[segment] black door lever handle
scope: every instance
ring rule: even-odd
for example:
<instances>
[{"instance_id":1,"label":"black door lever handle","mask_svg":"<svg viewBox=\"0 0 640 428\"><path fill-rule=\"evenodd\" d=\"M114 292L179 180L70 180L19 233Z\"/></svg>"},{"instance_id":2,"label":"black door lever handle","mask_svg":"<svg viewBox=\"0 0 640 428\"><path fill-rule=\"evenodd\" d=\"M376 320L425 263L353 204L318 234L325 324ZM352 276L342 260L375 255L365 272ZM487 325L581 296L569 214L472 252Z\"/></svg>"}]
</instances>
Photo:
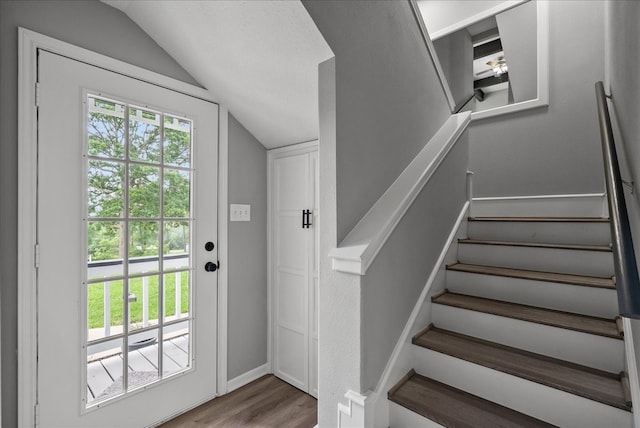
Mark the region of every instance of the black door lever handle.
<instances>
[{"instance_id":1,"label":"black door lever handle","mask_svg":"<svg viewBox=\"0 0 640 428\"><path fill-rule=\"evenodd\" d=\"M214 272L219 268L219 264L218 263L208 262L205 265L205 271L210 272Z\"/></svg>"}]
</instances>

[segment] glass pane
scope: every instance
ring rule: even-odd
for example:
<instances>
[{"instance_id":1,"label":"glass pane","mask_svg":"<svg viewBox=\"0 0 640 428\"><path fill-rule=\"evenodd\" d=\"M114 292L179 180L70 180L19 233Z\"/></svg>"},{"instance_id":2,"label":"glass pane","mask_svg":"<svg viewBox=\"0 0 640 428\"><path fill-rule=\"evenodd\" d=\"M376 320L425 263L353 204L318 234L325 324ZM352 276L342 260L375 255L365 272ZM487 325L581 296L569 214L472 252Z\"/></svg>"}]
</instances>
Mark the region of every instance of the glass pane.
<instances>
[{"instance_id":1,"label":"glass pane","mask_svg":"<svg viewBox=\"0 0 640 428\"><path fill-rule=\"evenodd\" d=\"M189 222L164 222L163 238L164 240L163 251L164 255L163 270L182 269L189 267L189 253L190 237Z\"/></svg>"},{"instance_id":2,"label":"glass pane","mask_svg":"<svg viewBox=\"0 0 640 428\"><path fill-rule=\"evenodd\" d=\"M158 324L159 286L159 275L147 276L139 278L134 278L129 280L129 296L128 294L129 307L130 331L134 331L139 329Z\"/></svg>"},{"instance_id":3,"label":"glass pane","mask_svg":"<svg viewBox=\"0 0 640 428\"><path fill-rule=\"evenodd\" d=\"M164 123L164 164L185 167L190 167L191 141L191 121L170 116L165 116Z\"/></svg>"},{"instance_id":4,"label":"glass pane","mask_svg":"<svg viewBox=\"0 0 640 428\"><path fill-rule=\"evenodd\" d=\"M147 218L156 218L160 216L160 211L159 207L160 203L160 173L158 167L137 165L129 165L129 213L130 217Z\"/></svg>"},{"instance_id":5,"label":"glass pane","mask_svg":"<svg viewBox=\"0 0 640 428\"><path fill-rule=\"evenodd\" d=\"M172 169L164 169L164 196L164 217L173 218L188 218L190 215L190 172Z\"/></svg>"},{"instance_id":6,"label":"glass pane","mask_svg":"<svg viewBox=\"0 0 640 428\"><path fill-rule=\"evenodd\" d=\"M165 322L189 316L190 290L189 284L190 276L189 270L180 272L168 273L164 275L164 294Z\"/></svg>"},{"instance_id":7,"label":"glass pane","mask_svg":"<svg viewBox=\"0 0 640 428\"><path fill-rule=\"evenodd\" d=\"M163 375L166 376L189 368L190 364L189 345L189 321L179 323L167 326L163 328Z\"/></svg>"},{"instance_id":8,"label":"glass pane","mask_svg":"<svg viewBox=\"0 0 640 428\"><path fill-rule=\"evenodd\" d=\"M92 97L88 97L88 120L87 124L88 140L88 155L117 159L123 159L125 151L125 128L124 117L125 105Z\"/></svg>"},{"instance_id":9,"label":"glass pane","mask_svg":"<svg viewBox=\"0 0 640 428\"><path fill-rule=\"evenodd\" d=\"M128 389L130 389L150 383L158 379L158 330L152 330L133 334L129 336L128 349L128 358L130 371L128 378Z\"/></svg>"},{"instance_id":10,"label":"glass pane","mask_svg":"<svg viewBox=\"0 0 640 428\"><path fill-rule=\"evenodd\" d=\"M88 279L105 278L123 275L123 265L122 260L125 247L125 231L123 222L101 222L89 221L87 227L87 257Z\"/></svg>"},{"instance_id":11,"label":"glass pane","mask_svg":"<svg viewBox=\"0 0 640 428\"><path fill-rule=\"evenodd\" d=\"M150 221L135 221L130 223L129 232L129 274L159 271L159 266L158 260L159 256L159 226L158 222Z\"/></svg>"},{"instance_id":12,"label":"glass pane","mask_svg":"<svg viewBox=\"0 0 640 428\"><path fill-rule=\"evenodd\" d=\"M124 174L124 164L117 162L90 160L88 168L88 216L91 218L109 218L122 217L124 210L124 196L123 192Z\"/></svg>"},{"instance_id":13,"label":"glass pane","mask_svg":"<svg viewBox=\"0 0 640 428\"><path fill-rule=\"evenodd\" d=\"M124 308L123 291L123 280L118 280L91 284L87 285L87 298L88 340L89 342L106 337L123 333L123 312Z\"/></svg>"},{"instance_id":14,"label":"glass pane","mask_svg":"<svg viewBox=\"0 0 640 428\"><path fill-rule=\"evenodd\" d=\"M117 339L109 342L89 346L87 350L87 405L110 398L123 393L123 370L122 347L122 339Z\"/></svg>"},{"instance_id":15,"label":"glass pane","mask_svg":"<svg viewBox=\"0 0 640 428\"><path fill-rule=\"evenodd\" d=\"M158 163L160 162L160 114L148 111L138 108L130 108L129 135L129 155L131 160Z\"/></svg>"}]
</instances>

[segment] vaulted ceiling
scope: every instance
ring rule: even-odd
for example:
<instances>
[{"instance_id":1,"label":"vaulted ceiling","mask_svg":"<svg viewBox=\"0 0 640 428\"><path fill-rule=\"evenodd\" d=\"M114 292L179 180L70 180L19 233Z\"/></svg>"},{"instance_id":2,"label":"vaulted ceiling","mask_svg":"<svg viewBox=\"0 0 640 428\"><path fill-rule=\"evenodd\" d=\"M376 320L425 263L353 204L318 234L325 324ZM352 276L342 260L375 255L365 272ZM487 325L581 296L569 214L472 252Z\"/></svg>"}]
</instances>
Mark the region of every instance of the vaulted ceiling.
<instances>
[{"instance_id":1,"label":"vaulted ceiling","mask_svg":"<svg viewBox=\"0 0 640 428\"><path fill-rule=\"evenodd\" d=\"M127 0L101 0L125 13L135 22L222 104L268 149L311 140L318 137L318 102L317 67L319 63L334 56L300 1L245 1L149 0L145 1Z\"/></svg>"}]
</instances>

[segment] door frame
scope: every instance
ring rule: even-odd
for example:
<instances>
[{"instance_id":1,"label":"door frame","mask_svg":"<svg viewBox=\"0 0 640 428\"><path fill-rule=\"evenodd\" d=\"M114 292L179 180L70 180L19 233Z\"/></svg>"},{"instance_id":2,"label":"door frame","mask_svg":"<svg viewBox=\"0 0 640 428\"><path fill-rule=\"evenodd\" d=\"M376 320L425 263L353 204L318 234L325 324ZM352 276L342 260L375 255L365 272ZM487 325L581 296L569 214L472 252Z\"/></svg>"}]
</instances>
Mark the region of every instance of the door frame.
<instances>
[{"instance_id":1,"label":"door frame","mask_svg":"<svg viewBox=\"0 0 640 428\"><path fill-rule=\"evenodd\" d=\"M267 244L268 248L267 255L267 307L268 309L267 344L268 368L270 373L275 373L275 348L273 345L274 335L275 299L274 301L275 273L273 267L274 257L276 253L274 234L276 216L274 211L275 209L273 198L275 194L275 183L274 176L275 160L282 157L286 157L315 151L319 151L319 140L315 139L310 141L267 150Z\"/></svg>"},{"instance_id":2,"label":"door frame","mask_svg":"<svg viewBox=\"0 0 640 428\"><path fill-rule=\"evenodd\" d=\"M38 256L36 242L37 200L37 49L43 49L76 60L206 101L219 104L218 229L220 267L218 278L217 386L216 391L218 395L225 394L227 387L227 266L227 213L226 208L228 201L228 141L227 120L228 110L215 101L207 90L50 37L21 27L18 30L18 193L20 197L18 201L18 368L18 426L33 427L37 422L37 305L36 294L37 274L36 265ZM194 407L203 403L192 403Z\"/></svg>"}]
</instances>

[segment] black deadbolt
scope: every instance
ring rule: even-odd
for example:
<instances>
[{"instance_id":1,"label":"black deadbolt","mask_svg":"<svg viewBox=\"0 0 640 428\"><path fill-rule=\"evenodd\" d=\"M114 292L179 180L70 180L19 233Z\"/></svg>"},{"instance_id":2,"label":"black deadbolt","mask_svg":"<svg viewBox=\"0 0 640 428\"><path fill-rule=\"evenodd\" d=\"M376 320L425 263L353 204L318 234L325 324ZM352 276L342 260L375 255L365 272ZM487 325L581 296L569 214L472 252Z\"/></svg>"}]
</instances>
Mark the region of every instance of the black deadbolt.
<instances>
[{"instance_id":1,"label":"black deadbolt","mask_svg":"<svg viewBox=\"0 0 640 428\"><path fill-rule=\"evenodd\" d=\"M218 269L218 265L215 263L211 262L207 262L205 265L205 271L210 272L214 272Z\"/></svg>"},{"instance_id":2,"label":"black deadbolt","mask_svg":"<svg viewBox=\"0 0 640 428\"><path fill-rule=\"evenodd\" d=\"M205 244L205 250L210 252L211 251L215 248L215 246L213 242L210 241Z\"/></svg>"}]
</instances>

